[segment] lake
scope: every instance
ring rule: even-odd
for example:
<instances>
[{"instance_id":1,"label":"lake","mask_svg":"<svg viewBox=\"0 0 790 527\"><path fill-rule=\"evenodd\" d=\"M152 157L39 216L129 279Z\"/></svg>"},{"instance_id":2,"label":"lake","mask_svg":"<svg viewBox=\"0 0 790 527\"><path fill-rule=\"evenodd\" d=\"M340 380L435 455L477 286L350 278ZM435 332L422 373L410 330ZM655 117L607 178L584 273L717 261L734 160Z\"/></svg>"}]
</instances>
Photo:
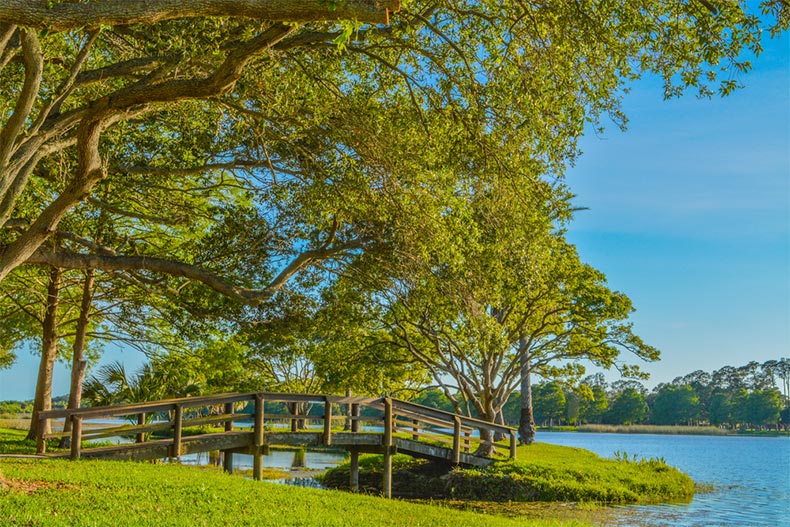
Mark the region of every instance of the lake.
<instances>
[{"instance_id":1,"label":"lake","mask_svg":"<svg viewBox=\"0 0 790 527\"><path fill-rule=\"evenodd\" d=\"M539 432L536 440L548 443L584 448L606 457L613 457L617 451L646 458L663 457L667 463L687 473L698 483L708 483L714 485L713 492L699 494L688 504L622 507L624 513L617 525L663 527L764 526L769 527L790 526L790 437L710 436L685 436L675 435Z\"/></svg>"}]
</instances>

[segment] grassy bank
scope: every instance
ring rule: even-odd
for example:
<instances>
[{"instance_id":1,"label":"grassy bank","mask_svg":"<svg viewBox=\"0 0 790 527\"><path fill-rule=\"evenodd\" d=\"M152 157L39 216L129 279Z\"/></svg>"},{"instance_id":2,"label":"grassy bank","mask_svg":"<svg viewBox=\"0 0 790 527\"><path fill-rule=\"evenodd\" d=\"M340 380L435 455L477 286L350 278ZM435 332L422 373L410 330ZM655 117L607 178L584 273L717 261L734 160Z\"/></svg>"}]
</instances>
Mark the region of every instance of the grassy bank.
<instances>
[{"instance_id":1,"label":"grassy bank","mask_svg":"<svg viewBox=\"0 0 790 527\"><path fill-rule=\"evenodd\" d=\"M369 496L284 486L225 474L218 470L178 465L84 460L78 461L0 458L0 524L4 527L39 526L43 527L104 526L134 527L185 526L228 526L233 525L323 527L346 526L418 526L589 527L592 523L578 519L598 516L566 507L556 513L550 509L520 510L518 521L504 517L509 513L500 509L487 510L484 506L462 507L432 503L418 504ZM0 454L32 454L36 448L34 442L25 440L23 430L0 429ZM472 507L489 514L458 510Z\"/></svg>"},{"instance_id":2,"label":"grassy bank","mask_svg":"<svg viewBox=\"0 0 790 527\"><path fill-rule=\"evenodd\" d=\"M501 461L483 470L459 470L443 475L430 463L397 455L394 460L395 473L393 491L408 497L417 497L421 494L448 499L502 502L554 501L565 502L591 502L612 504L649 503L690 500L694 493L694 484L691 478L660 460L615 460L602 458L586 450L547 444L537 443L530 446L519 446L517 460ZM360 485L370 490L377 491L381 480L381 456L366 456L361 461ZM327 472L323 480L329 487L348 488L348 464Z\"/></svg>"},{"instance_id":3,"label":"grassy bank","mask_svg":"<svg viewBox=\"0 0 790 527\"><path fill-rule=\"evenodd\" d=\"M125 462L16 459L0 459L0 471L6 482L5 488L0 489L0 524L11 527L25 526L69 527L76 526L221 526L226 525L327 527L340 526L481 526L582 526L587 524L576 521L561 522L556 520L519 520L456 510L434 505L417 504L368 496L283 486L184 466Z\"/></svg>"}]
</instances>

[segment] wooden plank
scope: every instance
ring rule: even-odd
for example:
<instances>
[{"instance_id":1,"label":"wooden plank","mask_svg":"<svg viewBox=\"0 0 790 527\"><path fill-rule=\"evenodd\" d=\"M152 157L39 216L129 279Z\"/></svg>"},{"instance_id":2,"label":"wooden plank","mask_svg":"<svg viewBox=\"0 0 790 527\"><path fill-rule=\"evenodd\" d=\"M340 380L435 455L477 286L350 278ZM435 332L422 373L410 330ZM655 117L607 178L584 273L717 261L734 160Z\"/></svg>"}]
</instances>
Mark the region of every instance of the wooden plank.
<instances>
[{"instance_id":1,"label":"wooden plank","mask_svg":"<svg viewBox=\"0 0 790 527\"><path fill-rule=\"evenodd\" d=\"M293 394L273 392L262 392L262 394L268 402L282 402L289 403L287 402L297 403L301 402L316 403L320 403L324 401L326 397L330 397L331 399L335 399L333 397L321 394Z\"/></svg>"},{"instance_id":2,"label":"wooden plank","mask_svg":"<svg viewBox=\"0 0 790 527\"><path fill-rule=\"evenodd\" d=\"M138 418L137 423L139 427L145 426L146 422L146 412L142 412L138 414ZM145 440L145 432L140 432L139 429L136 438L136 443L143 443Z\"/></svg>"},{"instance_id":3,"label":"wooden plank","mask_svg":"<svg viewBox=\"0 0 790 527\"><path fill-rule=\"evenodd\" d=\"M136 435L155 432L166 431L172 428L172 423L168 421L143 426L133 425L126 425L118 427L112 427L96 429L88 429L83 431L83 440L96 439L110 437ZM57 436L62 436L66 434L61 433ZM80 416L74 416L75 418Z\"/></svg>"},{"instance_id":4,"label":"wooden plank","mask_svg":"<svg viewBox=\"0 0 790 527\"><path fill-rule=\"evenodd\" d=\"M225 425L224 427L226 432L229 432L233 430L233 423L234 405L231 401L230 403L225 403L224 407L224 411L226 416L232 416L225 421Z\"/></svg>"},{"instance_id":5,"label":"wooden plank","mask_svg":"<svg viewBox=\"0 0 790 527\"><path fill-rule=\"evenodd\" d=\"M461 420L459 416L455 416L454 419L453 445L452 450L452 459L453 463L457 465L460 464L460 448Z\"/></svg>"},{"instance_id":6,"label":"wooden plank","mask_svg":"<svg viewBox=\"0 0 790 527\"><path fill-rule=\"evenodd\" d=\"M392 451L391 447L393 444L393 406L391 398L384 398L384 435L383 440L384 452L383 481L382 485L384 498L392 498Z\"/></svg>"},{"instance_id":7,"label":"wooden plank","mask_svg":"<svg viewBox=\"0 0 790 527\"><path fill-rule=\"evenodd\" d=\"M324 430L323 437L324 445L328 446L332 444L332 433L331 429L332 421L332 404L331 400L327 397L324 402Z\"/></svg>"},{"instance_id":8,"label":"wooden plank","mask_svg":"<svg viewBox=\"0 0 790 527\"><path fill-rule=\"evenodd\" d=\"M351 432L355 433L359 431L359 427L360 417L359 418L360 410L360 405L357 403L351 403Z\"/></svg>"},{"instance_id":9,"label":"wooden plank","mask_svg":"<svg viewBox=\"0 0 790 527\"><path fill-rule=\"evenodd\" d=\"M80 458L80 454L82 438L82 419L78 416L74 416L71 418L72 422L71 438L70 447L70 460L77 460Z\"/></svg>"},{"instance_id":10,"label":"wooden plank","mask_svg":"<svg viewBox=\"0 0 790 527\"><path fill-rule=\"evenodd\" d=\"M452 423L452 419L456 414L451 413L410 402L398 400L393 400L394 407L398 410L410 410L421 415L429 416L438 419ZM506 434L513 429L504 425L500 425L486 421L459 415L463 425L473 428L482 428L500 432Z\"/></svg>"},{"instance_id":11,"label":"wooden plank","mask_svg":"<svg viewBox=\"0 0 790 527\"><path fill-rule=\"evenodd\" d=\"M453 464L452 459L452 450L444 447L423 443L401 438L395 438L395 446L398 452L406 454L415 457ZM469 454L461 453L459 459L458 465L462 467L482 467L489 466L494 460Z\"/></svg>"},{"instance_id":12,"label":"wooden plank","mask_svg":"<svg viewBox=\"0 0 790 527\"><path fill-rule=\"evenodd\" d=\"M350 488L352 492L359 492L359 451L353 448L350 452Z\"/></svg>"},{"instance_id":13,"label":"wooden plank","mask_svg":"<svg viewBox=\"0 0 790 527\"><path fill-rule=\"evenodd\" d=\"M36 453L42 455L46 453L46 438L43 432L46 426L46 420L49 418L39 416L36 441Z\"/></svg>"},{"instance_id":14,"label":"wooden plank","mask_svg":"<svg viewBox=\"0 0 790 527\"><path fill-rule=\"evenodd\" d=\"M148 460L172 457L173 443L171 439L144 442L139 444L132 443L81 449L81 458L143 461ZM235 431L228 433L217 433L183 437L181 444L181 455L217 450L248 449L252 446L253 433L248 431ZM68 457L69 453L50 454L48 457Z\"/></svg>"},{"instance_id":15,"label":"wooden plank","mask_svg":"<svg viewBox=\"0 0 790 527\"><path fill-rule=\"evenodd\" d=\"M253 479L257 481L262 481L263 455L263 448L260 446L253 446L254 452L252 453L253 457Z\"/></svg>"},{"instance_id":16,"label":"wooden plank","mask_svg":"<svg viewBox=\"0 0 790 527\"><path fill-rule=\"evenodd\" d=\"M511 459L515 459L517 454L517 440L516 431L511 429L510 434L510 457Z\"/></svg>"},{"instance_id":17,"label":"wooden plank","mask_svg":"<svg viewBox=\"0 0 790 527\"><path fill-rule=\"evenodd\" d=\"M449 435L453 435L449 430L453 429L454 425L454 420L450 420L449 422L444 422L433 418L416 415L411 413L407 415L396 413L395 417L397 422L398 419L405 420L409 417L408 422L411 423L416 420L423 424L436 428L437 433L446 433ZM462 431L473 431L473 428L462 426ZM443 429L445 430L438 430Z\"/></svg>"},{"instance_id":18,"label":"wooden plank","mask_svg":"<svg viewBox=\"0 0 790 527\"><path fill-rule=\"evenodd\" d=\"M175 415L173 423L174 436L173 439L173 450L172 457L180 458L181 454L182 429L183 421L183 407L179 405L175 405Z\"/></svg>"},{"instance_id":19,"label":"wooden plank","mask_svg":"<svg viewBox=\"0 0 790 527\"><path fill-rule=\"evenodd\" d=\"M256 394L254 413L254 444L261 447L264 443L264 399L262 394Z\"/></svg>"},{"instance_id":20,"label":"wooden plank","mask_svg":"<svg viewBox=\"0 0 790 527\"><path fill-rule=\"evenodd\" d=\"M236 393L201 396L120 405L74 409L68 409L52 410L40 413L47 418L63 418L73 415L79 415L84 419L103 417L134 415L141 412L152 413L173 410L179 404L185 408L194 408L204 406L209 406L229 402L240 402L254 399L255 393Z\"/></svg>"},{"instance_id":21,"label":"wooden plank","mask_svg":"<svg viewBox=\"0 0 790 527\"><path fill-rule=\"evenodd\" d=\"M270 445L310 446L318 446L323 444L323 434L320 432L268 432L265 436L265 444Z\"/></svg>"}]
</instances>

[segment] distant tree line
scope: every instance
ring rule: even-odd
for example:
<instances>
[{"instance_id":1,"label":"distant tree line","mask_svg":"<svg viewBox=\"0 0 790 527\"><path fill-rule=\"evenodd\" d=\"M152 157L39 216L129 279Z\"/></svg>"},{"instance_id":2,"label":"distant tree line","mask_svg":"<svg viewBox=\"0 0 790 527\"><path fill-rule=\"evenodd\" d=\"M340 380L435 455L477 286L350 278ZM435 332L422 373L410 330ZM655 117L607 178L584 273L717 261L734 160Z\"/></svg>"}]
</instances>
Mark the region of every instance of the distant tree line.
<instances>
[{"instance_id":1,"label":"distant tree line","mask_svg":"<svg viewBox=\"0 0 790 527\"><path fill-rule=\"evenodd\" d=\"M716 426L729 429L761 429L779 427L787 428L790 423L790 360L784 358L760 363L754 361L740 367L726 366L711 373L699 370L658 385L650 392L638 380L621 380L608 384L601 373L586 377L576 385L570 386L557 381L538 383L532 386L535 422L543 426L594 424L628 425L633 424ZM427 390L414 399L417 403L452 411L452 406L439 390ZM510 425L518 425L520 415L519 394L513 393L504 408L504 421Z\"/></svg>"}]
</instances>

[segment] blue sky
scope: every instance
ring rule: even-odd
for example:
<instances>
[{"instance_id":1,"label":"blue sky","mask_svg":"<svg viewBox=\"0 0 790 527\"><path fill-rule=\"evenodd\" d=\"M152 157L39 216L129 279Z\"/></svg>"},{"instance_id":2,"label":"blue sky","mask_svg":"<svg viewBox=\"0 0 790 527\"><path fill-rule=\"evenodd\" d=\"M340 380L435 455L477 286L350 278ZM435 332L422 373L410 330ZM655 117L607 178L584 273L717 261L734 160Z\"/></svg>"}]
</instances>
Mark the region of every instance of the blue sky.
<instances>
[{"instance_id":1,"label":"blue sky","mask_svg":"<svg viewBox=\"0 0 790 527\"><path fill-rule=\"evenodd\" d=\"M765 51L753 62L755 70L740 78L746 87L725 98L699 100L692 95L664 102L659 81L648 78L634 85L623 105L630 121L625 134L612 125L603 135L589 135L582 140L583 155L568 175L568 184L577 195L575 204L591 208L578 214L569 231L569 240L577 245L583 259L606 273L611 286L629 295L637 310L633 317L637 334L662 351L662 361L643 366L652 376L649 386L698 369L711 371L726 365L740 366L752 360L763 361L790 355L790 41L785 33L783 39L765 42Z\"/></svg>"},{"instance_id":2,"label":"blue sky","mask_svg":"<svg viewBox=\"0 0 790 527\"><path fill-rule=\"evenodd\" d=\"M664 102L659 81L646 78L633 86L623 105L630 120L626 133L611 125L603 135L589 135L582 140L583 155L568 173L568 183L577 196L575 204L591 208L578 214L569 231L569 240L578 246L582 258L607 274L611 287L629 294L637 310L633 317L636 332L663 353L661 362L642 365L652 375L649 386L698 369L707 371L790 355L790 41L786 33L781 40L766 41L764 53L754 61L754 70L740 80L747 86L724 99L700 100L691 95ZM23 349L15 366L0 372L0 400L33 398L38 358ZM133 371L145 358L135 351L109 351L102 362L122 359ZM56 396L68 392L68 374L64 365L58 364L53 389Z\"/></svg>"}]
</instances>

